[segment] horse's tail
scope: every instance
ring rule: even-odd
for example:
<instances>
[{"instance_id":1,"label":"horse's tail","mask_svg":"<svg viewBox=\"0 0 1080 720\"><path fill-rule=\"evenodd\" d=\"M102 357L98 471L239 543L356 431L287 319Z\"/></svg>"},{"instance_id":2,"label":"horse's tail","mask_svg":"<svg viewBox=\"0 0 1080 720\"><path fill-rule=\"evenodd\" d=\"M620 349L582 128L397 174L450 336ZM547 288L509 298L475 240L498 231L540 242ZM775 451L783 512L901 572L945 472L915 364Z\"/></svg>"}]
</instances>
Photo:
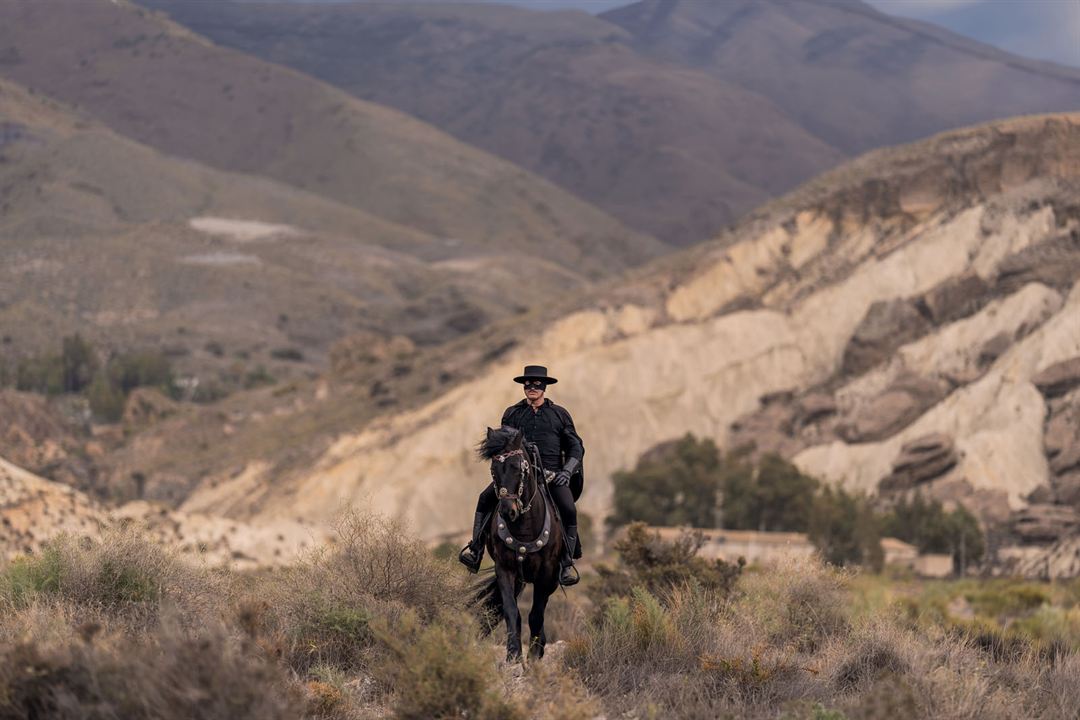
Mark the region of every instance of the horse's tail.
<instances>
[{"instance_id":1,"label":"horse's tail","mask_svg":"<svg viewBox=\"0 0 1080 720\"><path fill-rule=\"evenodd\" d=\"M477 615L485 634L492 632L497 625L503 618L504 607L502 594L499 588L494 567L480 571L480 575L490 575L475 583L471 589L468 605L471 610ZM524 588L525 583L519 573L515 579L514 598L518 597Z\"/></svg>"},{"instance_id":2,"label":"horse's tail","mask_svg":"<svg viewBox=\"0 0 1080 720\"><path fill-rule=\"evenodd\" d=\"M476 582L470 590L468 606L478 617L485 634L492 632L503 616L503 604L502 595L499 589L494 568L482 571L480 575L489 575Z\"/></svg>"}]
</instances>

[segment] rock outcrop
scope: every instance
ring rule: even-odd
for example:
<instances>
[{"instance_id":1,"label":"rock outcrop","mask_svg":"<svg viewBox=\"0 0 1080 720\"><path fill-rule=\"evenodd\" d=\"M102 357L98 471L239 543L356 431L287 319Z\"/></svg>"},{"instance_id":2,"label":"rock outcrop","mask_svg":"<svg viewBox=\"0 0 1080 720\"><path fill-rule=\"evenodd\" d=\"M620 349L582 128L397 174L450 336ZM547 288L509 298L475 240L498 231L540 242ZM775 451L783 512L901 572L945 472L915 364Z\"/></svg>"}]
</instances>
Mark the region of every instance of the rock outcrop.
<instances>
[{"instance_id":1,"label":"rock outcrop","mask_svg":"<svg viewBox=\"0 0 1080 720\"><path fill-rule=\"evenodd\" d=\"M328 535L326 530L287 520L251 524L209 515L181 513L140 501L129 503L117 509L109 509L69 486L42 478L0 458L0 556L10 559L18 555L39 551L44 543L61 534L96 537L109 528L132 524L153 540L215 566L228 565L237 568L269 567L294 561L298 554L324 541Z\"/></svg>"},{"instance_id":2,"label":"rock outcrop","mask_svg":"<svg viewBox=\"0 0 1080 720\"><path fill-rule=\"evenodd\" d=\"M1074 508L1051 504L1033 504L1014 513L1011 522L1013 532L1024 543L1042 543L1053 542L1080 531L1080 514Z\"/></svg>"},{"instance_id":3,"label":"rock outcrop","mask_svg":"<svg viewBox=\"0 0 1080 720\"><path fill-rule=\"evenodd\" d=\"M889 475L881 480L878 488L883 492L908 490L942 476L958 464L960 457L956 450L953 438L943 433L931 433L903 445Z\"/></svg>"},{"instance_id":4,"label":"rock outcrop","mask_svg":"<svg viewBox=\"0 0 1080 720\"><path fill-rule=\"evenodd\" d=\"M181 507L189 512L213 509L237 517L330 518L344 505L359 504L408 519L421 535L432 537L464 528L485 476L468 449L521 390L510 381L524 363L543 362L561 379L549 395L570 409L585 440L588 484L580 507L599 519L610 510L611 473L631 466L646 449L689 432L715 439L722 448L746 441L787 454L805 471L850 488L873 492L917 440L938 432L951 438L956 465L927 484L1007 510L1024 507L1029 493L1048 482L1050 470L1042 442L1047 402L1031 380L1046 366L1080 355L1080 288L1057 277L1014 285L1004 269L1026 250L1057 242L1080 224L1080 115L1018 120L949 134L915 146L871 154L766 207L719 241L665 261L620 287L603 290L560 319L531 326L531 338L484 363L473 377L446 388L437 397L340 435L313 464L271 477L272 463L251 463L243 474L209 476ZM914 300L920 327L857 376L845 367L844 356L871 309ZM902 468L914 482L954 460L952 455ZM933 204L907 205L902 199L931 184Z\"/></svg>"}]
</instances>

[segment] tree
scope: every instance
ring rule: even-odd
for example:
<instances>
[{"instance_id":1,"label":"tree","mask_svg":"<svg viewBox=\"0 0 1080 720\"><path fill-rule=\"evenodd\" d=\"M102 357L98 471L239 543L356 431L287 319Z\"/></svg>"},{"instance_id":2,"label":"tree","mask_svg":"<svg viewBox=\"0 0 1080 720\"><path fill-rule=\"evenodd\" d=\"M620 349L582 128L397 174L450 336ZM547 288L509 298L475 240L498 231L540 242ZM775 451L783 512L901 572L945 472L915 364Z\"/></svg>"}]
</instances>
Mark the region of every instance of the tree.
<instances>
[{"instance_id":1,"label":"tree","mask_svg":"<svg viewBox=\"0 0 1080 720\"><path fill-rule=\"evenodd\" d=\"M721 473L723 526L729 528L768 531L789 531L802 532L807 529L808 512L820 483L814 478L804 474L794 465L771 452L762 457L755 466L746 455L732 454L726 456Z\"/></svg>"},{"instance_id":2,"label":"tree","mask_svg":"<svg viewBox=\"0 0 1080 720\"><path fill-rule=\"evenodd\" d=\"M91 382L98 367L97 357L91 345L77 334L63 338L61 355L62 377L63 391L67 393L76 393L81 391Z\"/></svg>"},{"instance_id":3,"label":"tree","mask_svg":"<svg viewBox=\"0 0 1080 720\"><path fill-rule=\"evenodd\" d=\"M613 526L620 526L637 520L651 525L687 525L695 527L713 527L718 487L719 451L711 439L698 440L688 434L680 440L659 446L642 456L633 470L616 472L613 476L614 495L613 512L607 521Z\"/></svg>"},{"instance_id":4,"label":"tree","mask_svg":"<svg viewBox=\"0 0 1080 720\"><path fill-rule=\"evenodd\" d=\"M840 566L858 563L879 571L883 565L884 557L880 542L880 520L864 495L853 495L840 488L824 486L814 499L810 507L808 529L808 537L826 561Z\"/></svg>"},{"instance_id":5,"label":"tree","mask_svg":"<svg viewBox=\"0 0 1080 720\"><path fill-rule=\"evenodd\" d=\"M121 389L117 387L106 371L102 370L97 373L86 392L88 403L93 414L98 418L106 422L116 422L120 420L123 414L125 399L125 395Z\"/></svg>"}]
</instances>

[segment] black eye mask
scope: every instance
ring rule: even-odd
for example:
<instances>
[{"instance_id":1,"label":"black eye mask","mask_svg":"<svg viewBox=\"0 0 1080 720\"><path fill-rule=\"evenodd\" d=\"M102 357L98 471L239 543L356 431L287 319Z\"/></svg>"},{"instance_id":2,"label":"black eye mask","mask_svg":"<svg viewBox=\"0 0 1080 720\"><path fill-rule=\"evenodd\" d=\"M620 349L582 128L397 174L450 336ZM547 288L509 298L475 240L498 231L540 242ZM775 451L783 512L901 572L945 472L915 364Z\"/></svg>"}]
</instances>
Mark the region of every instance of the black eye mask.
<instances>
[{"instance_id":1,"label":"black eye mask","mask_svg":"<svg viewBox=\"0 0 1080 720\"><path fill-rule=\"evenodd\" d=\"M538 390L542 392L546 390L546 384L532 385L534 384L525 384L525 389L528 390L532 389L534 390Z\"/></svg>"}]
</instances>

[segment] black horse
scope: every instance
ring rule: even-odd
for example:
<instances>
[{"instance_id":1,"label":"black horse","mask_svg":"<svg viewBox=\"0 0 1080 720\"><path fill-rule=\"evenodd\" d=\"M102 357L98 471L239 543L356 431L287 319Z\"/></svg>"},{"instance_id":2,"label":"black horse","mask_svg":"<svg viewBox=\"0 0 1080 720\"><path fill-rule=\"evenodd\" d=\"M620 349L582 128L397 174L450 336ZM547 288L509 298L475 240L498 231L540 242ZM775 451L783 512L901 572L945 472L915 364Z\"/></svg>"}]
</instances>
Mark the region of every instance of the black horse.
<instances>
[{"instance_id":1,"label":"black horse","mask_svg":"<svg viewBox=\"0 0 1080 720\"><path fill-rule=\"evenodd\" d=\"M543 658L546 639L544 628L544 614L549 599L559 586L564 537L551 500L542 481L543 469L534 446L525 442L522 432L517 428L503 427L497 430L490 428L477 450L481 459L490 461L492 478L499 501L488 527L487 548L495 564L494 577L484 583L477 600L493 615L502 614L507 627L507 659L514 662L522 657L521 620L517 600L526 583L533 584L533 605L528 617L530 630L529 659Z\"/></svg>"}]
</instances>

